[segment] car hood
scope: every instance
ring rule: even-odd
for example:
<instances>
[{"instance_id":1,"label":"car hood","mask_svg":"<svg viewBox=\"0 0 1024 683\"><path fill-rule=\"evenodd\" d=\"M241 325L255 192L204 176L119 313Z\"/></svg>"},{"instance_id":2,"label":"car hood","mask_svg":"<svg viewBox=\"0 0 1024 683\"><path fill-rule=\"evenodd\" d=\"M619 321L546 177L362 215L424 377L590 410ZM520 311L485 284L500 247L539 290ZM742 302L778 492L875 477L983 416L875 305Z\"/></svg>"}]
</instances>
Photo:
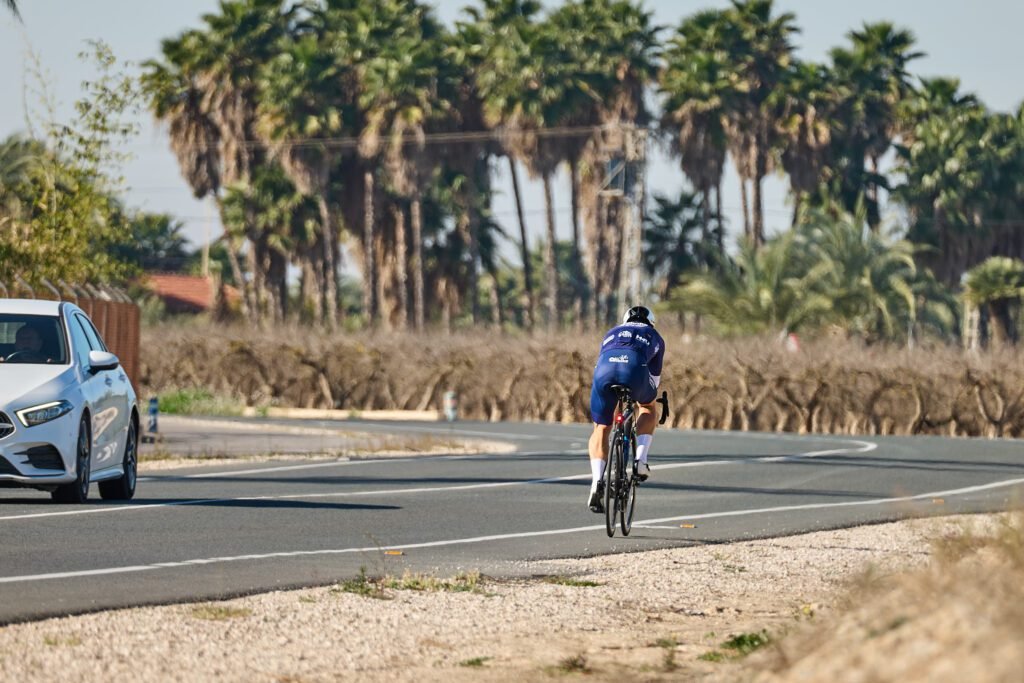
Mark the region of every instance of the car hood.
<instances>
[{"instance_id":1,"label":"car hood","mask_svg":"<svg viewBox=\"0 0 1024 683\"><path fill-rule=\"evenodd\" d=\"M74 370L72 366L64 365L59 366L27 364L0 364L0 407L6 406L18 409L39 403L55 400L63 394L65 389L74 379Z\"/></svg>"}]
</instances>

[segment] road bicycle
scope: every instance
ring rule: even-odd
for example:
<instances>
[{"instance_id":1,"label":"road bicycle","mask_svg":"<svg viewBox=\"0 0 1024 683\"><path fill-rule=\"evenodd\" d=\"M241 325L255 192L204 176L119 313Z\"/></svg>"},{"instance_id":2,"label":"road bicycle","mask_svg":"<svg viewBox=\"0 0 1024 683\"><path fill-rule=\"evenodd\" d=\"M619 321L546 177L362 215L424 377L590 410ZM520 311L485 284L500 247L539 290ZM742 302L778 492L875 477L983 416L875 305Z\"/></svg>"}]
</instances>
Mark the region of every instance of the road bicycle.
<instances>
[{"instance_id":1,"label":"road bicycle","mask_svg":"<svg viewBox=\"0 0 1024 683\"><path fill-rule=\"evenodd\" d=\"M616 395L618 400L605 468L603 502L608 537L614 537L617 519L623 535L629 536L636 507L636 489L639 482L636 469L636 424L637 402L633 399L629 386L613 385L611 389ZM669 416L667 393L663 391L658 401L663 406L659 424L664 424Z\"/></svg>"}]
</instances>

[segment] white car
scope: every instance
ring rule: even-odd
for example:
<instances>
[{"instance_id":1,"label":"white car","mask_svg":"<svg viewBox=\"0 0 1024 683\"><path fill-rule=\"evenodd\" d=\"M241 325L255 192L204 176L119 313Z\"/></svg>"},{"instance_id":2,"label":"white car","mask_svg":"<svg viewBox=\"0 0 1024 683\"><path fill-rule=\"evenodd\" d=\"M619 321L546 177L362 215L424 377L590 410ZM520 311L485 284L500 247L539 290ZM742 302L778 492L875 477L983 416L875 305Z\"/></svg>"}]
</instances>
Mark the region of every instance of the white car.
<instances>
[{"instance_id":1,"label":"white car","mask_svg":"<svg viewBox=\"0 0 1024 683\"><path fill-rule=\"evenodd\" d=\"M117 357L108 351L91 321L81 309L71 303L35 300L0 299L0 487L28 487L49 491L55 501L78 503L87 501L91 482L97 482L102 498L127 500L133 497L136 488L139 417L135 392Z\"/></svg>"}]
</instances>

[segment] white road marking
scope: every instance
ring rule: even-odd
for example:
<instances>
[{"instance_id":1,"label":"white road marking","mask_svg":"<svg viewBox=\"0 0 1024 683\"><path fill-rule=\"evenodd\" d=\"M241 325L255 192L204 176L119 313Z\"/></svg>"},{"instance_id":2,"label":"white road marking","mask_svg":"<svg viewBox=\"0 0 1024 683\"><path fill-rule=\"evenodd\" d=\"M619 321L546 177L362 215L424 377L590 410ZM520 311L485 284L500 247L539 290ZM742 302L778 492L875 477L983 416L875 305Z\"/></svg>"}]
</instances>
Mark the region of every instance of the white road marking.
<instances>
[{"instance_id":1,"label":"white road marking","mask_svg":"<svg viewBox=\"0 0 1024 683\"><path fill-rule=\"evenodd\" d=\"M371 428L379 425L367 425L362 422L362 426L372 427L363 431L370 433L396 431L404 431L420 433L438 434L465 435L488 437L501 437L519 440L538 440L552 437L532 434L513 433L490 431L462 429L455 427L443 427L433 428L408 425L394 425L380 426L381 430ZM352 423L354 432L359 429L360 423Z\"/></svg>"},{"instance_id":2,"label":"white road marking","mask_svg":"<svg viewBox=\"0 0 1024 683\"><path fill-rule=\"evenodd\" d=\"M295 551L203 558L180 561L53 573L4 577L0 577L0 584L121 574L135 572L244 561L262 561L272 559L350 554L356 553L379 552L380 546ZM673 521L707 519L767 514L781 512L848 507L874 506L961 495L1024 484L1024 477L969 487L924 493L918 495L855 501L809 504L738 510L637 521L634 525L640 527ZM589 532L604 529L604 525L587 526L493 535L389 546L385 548L396 550L407 550L472 544L485 542Z\"/></svg>"},{"instance_id":3,"label":"white road marking","mask_svg":"<svg viewBox=\"0 0 1024 683\"><path fill-rule=\"evenodd\" d=\"M553 483L565 481L590 479L590 473L521 481L511 481L445 486L321 493L313 492L305 493L190 500L173 500L166 502L135 505L125 505L77 510L20 514L0 517L0 521L4 521L90 514L136 512L161 508L241 502L381 496L457 491ZM651 470L658 471L682 468L740 464L755 462L771 462L815 457L828 454L868 452L877 449L877 444L849 439L848 443L858 445L857 449L839 449L784 456L751 457L728 460L697 461L681 463L671 463L652 466ZM319 467L338 466L371 463L409 462L408 458L403 460L347 461L296 466L289 466L237 472L233 471L188 475L184 478L196 478Z\"/></svg>"}]
</instances>

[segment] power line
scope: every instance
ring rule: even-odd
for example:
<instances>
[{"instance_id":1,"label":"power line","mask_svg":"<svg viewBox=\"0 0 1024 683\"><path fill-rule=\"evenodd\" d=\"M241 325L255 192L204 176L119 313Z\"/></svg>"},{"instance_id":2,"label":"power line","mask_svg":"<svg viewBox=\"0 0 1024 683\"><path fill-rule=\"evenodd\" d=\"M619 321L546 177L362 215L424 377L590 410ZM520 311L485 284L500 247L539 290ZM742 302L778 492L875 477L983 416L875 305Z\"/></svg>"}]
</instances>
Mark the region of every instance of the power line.
<instances>
[{"instance_id":1,"label":"power line","mask_svg":"<svg viewBox=\"0 0 1024 683\"><path fill-rule=\"evenodd\" d=\"M617 131L625 129L655 131L655 127L624 123L589 126L542 127L532 128L496 128L491 130L473 131L434 132L421 134L407 133L399 136L402 145L425 144L439 144L469 142L502 142L518 136L535 136L539 138L564 137L588 137L602 132ZM293 148L307 148L356 149L364 139L359 136L336 136L334 137L312 138L308 137L277 140L265 140L261 139L234 141L233 145L248 150L282 147ZM218 148L221 143L197 143L181 145L177 149L188 150L202 150ZM381 139L396 140L395 136L381 134Z\"/></svg>"}]
</instances>

